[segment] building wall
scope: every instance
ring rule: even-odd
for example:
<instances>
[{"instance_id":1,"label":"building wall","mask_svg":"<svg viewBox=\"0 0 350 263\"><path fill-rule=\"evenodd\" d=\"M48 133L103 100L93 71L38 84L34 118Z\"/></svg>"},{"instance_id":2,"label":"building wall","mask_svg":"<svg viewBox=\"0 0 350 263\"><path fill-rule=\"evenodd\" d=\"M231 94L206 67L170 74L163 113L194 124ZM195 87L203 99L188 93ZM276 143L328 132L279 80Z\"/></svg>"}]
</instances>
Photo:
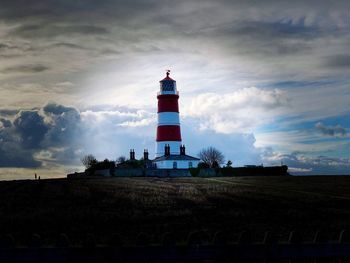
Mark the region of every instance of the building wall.
<instances>
[{"instance_id":1,"label":"building wall","mask_svg":"<svg viewBox=\"0 0 350 263\"><path fill-rule=\"evenodd\" d=\"M171 160L166 160L162 161L159 161L155 162L157 166L157 169L174 169L174 162L176 162L176 169L182 169L195 168L198 166L199 162L199 160L191 160L193 161L185 160L175 160L177 161ZM192 162L192 167L190 167L190 162Z\"/></svg>"}]
</instances>

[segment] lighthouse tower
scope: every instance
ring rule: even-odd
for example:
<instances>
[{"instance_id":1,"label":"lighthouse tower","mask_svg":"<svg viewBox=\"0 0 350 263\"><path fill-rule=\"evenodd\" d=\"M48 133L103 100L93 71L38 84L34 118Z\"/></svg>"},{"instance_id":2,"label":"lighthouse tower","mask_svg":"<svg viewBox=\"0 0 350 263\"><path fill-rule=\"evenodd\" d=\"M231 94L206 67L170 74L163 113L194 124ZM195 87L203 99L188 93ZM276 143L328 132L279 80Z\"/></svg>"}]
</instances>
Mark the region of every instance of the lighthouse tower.
<instances>
[{"instance_id":1,"label":"lighthouse tower","mask_svg":"<svg viewBox=\"0 0 350 263\"><path fill-rule=\"evenodd\" d=\"M165 155L167 150L165 150L170 148L169 154L176 155L180 155L181 137L179 111L178 101L179 95L176 86L176 81L169 77L170 73L170 70L167 70L165 78L160 81L160 91L157 96L158 102L158 119L156 141L156 157L159 157Z\"/></svg>"},{"instance_id":2,"label":"lighthouse tower","mask_svg":"<svg viewBox=\"0 0 350 263\"><path fill-rule=\"evenodd\" d=\"M187 169L197 167L200 159L187 155L185 147L182 143L180 124L178 100L179 96L176 86L176 81L170 78L170 70L167 70L165 78L160 81L160 91L157 96L158 102L158 117L156 141L156 158L152 161L154 166L158 169Z\"/></svg>"}]
</instances>

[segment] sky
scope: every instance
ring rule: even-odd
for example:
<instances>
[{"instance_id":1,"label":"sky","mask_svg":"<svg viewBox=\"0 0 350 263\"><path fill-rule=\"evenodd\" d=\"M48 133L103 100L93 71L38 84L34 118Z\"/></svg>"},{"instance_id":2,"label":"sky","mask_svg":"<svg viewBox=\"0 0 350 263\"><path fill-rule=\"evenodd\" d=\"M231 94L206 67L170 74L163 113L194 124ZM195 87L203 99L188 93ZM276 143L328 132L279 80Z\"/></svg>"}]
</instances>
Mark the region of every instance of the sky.
<instances>
[{"instance_id":1,"label":"sky","mask_svg":"<svg viewBox=\"0 0 350 263\"><path fill-rule=\"evenodd\" d=\"M288 164L291 174L350 174L350 79L350 1L297 1L233 1L222 0L212 1L180 0L176 1L76 0L48 0L44 1L26 0L1 0L0 7L0 179L33 178L35 172L42 178L63 177L68 173L82 170L81 157L91 153L101 160L106 158L114 160L123 155L127 157L130 148L134 149L139 159L146 148L154 156L157 107L156 95L159 90L159 82L165 75L165 70L170 69L180 94L180 106L182 137L188 154L196 156L203 147L215 146L236 166L256 164L273 165Z\"/></svg>"}]
</instances>

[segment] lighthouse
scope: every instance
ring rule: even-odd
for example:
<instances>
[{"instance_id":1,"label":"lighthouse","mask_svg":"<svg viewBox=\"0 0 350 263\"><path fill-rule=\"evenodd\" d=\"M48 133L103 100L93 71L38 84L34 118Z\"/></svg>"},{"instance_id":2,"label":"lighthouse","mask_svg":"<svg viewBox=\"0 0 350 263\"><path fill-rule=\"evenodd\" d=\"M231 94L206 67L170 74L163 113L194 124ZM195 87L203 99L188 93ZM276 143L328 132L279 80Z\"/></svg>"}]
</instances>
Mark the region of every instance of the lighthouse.
<instances>
[{"instance_id":1,"label":"lighthouse","mask_svg":"<svg viewBox=\"0 0 350 263\"><path fill-rule=\"evenodd\" d=\"M174 154L176 155L180 154L181 138L181 134L179 112L179 108L178 104L179 94L176 87L176 81L170 78L170 70L167 70L165 78L160 81L160 90L157 95L158 103L158 109L157 113L158 119L157 125L156 144L156 157L163 156L165 153L166 145L170 150L170 154Z\"/></svg>"},{"instance_id":2,"label":"lighthouse","mask_svg":"<svg viewBox=\"0 0 350 263\"><path fill-rule=\"evenodd\" d=\"M158 104L157 117L158 117L156 135L156 145L155 158L153 162L158 169L186 169L196 167L201 159L186 155L185 145L182 145L181 131L178 99L179 101L179 93L177 90L176 81L170 77L170 70L167 70L165 78L160 81L160 90L157 95Z\"/></svg>"}]
</instances>

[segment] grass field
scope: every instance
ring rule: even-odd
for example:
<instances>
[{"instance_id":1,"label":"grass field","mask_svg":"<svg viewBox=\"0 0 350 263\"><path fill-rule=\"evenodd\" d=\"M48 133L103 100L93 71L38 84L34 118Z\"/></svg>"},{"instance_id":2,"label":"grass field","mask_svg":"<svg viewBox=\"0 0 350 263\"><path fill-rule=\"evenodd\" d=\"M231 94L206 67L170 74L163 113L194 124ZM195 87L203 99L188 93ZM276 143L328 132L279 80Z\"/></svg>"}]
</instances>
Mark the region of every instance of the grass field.
<instances>
[{"instance_id":1,"label":"grass field","mask_svg":"<svg viewBox=\"0 0 350 263\"><path fill-rule=\"evenodd\" d=\"M238 233L246 229L252 231L254 241L261 241L265 231L275 231L280 241L287 241L289 232L295 229L303 233L304 241L311 241L316 230L322 230L331 239L335 240L341 229L350 228L350 177L342 176L296 177L287 176L283 177L235 177L199 178L102 178L69 180L64 179L9 181L0 182L0 234L12 234L19 244L24 244L33 233L38 233L47 244L52 244L57 235L65 232L74 244L78 244L89 233L95 235L97 243L106 243L114 233L120 234L125 244L132 244L140 232L147 234L154 243L160 242L162 234L166 232L173 232L179 242L185 242L188 233L195 231L206 231L209 240L216 231L223 231L231 242L237 240Z\"/></svg>"}]
</instances>

